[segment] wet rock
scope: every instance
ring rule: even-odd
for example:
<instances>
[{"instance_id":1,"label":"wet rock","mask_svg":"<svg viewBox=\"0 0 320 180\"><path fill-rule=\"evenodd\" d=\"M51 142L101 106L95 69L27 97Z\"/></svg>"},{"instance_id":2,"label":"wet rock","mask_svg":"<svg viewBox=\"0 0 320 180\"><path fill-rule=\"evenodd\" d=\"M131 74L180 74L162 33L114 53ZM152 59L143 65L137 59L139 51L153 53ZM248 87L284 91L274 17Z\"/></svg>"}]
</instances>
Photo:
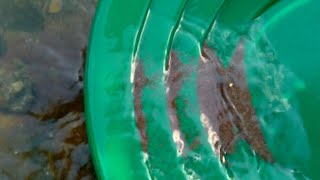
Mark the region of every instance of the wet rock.
<instances>
[{"instance_id":1,"label":"wet rock","mask_svg":"<svg viewBox=\"0 0 320 180\"><path fill-rule=\"evenodd\" d=\"M62 0L51 0L49 5L48 12L51 13L57 13L61 11L62 5Z\"/></svg>"},{"instance_id":2,"label":"wet rock","mask_svg":"<svg viewBox=\"0 0 320 180\"><path fill-rule=\"evenodd\" d=\"M26 70L26 65L19 60L13 60L11 64L6 64L0 67L0 109L3 109L7 111L14 112L23 112L27 111L34 97L33 95L32 84L31 79Z\"/></svg>"}]
</instances>

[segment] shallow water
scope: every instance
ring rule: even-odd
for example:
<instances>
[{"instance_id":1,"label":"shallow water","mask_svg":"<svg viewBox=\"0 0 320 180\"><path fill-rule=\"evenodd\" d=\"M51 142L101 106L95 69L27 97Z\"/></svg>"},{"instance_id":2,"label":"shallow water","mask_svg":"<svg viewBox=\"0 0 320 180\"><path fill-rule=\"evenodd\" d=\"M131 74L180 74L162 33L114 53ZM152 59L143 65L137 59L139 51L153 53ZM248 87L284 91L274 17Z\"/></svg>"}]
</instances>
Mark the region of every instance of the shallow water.
<instances>
[{"instance_id":1,"label":"shallow water","mask_svg":"<svg viewBox=\"0 0 320 180\"><path fill-rule=\"evenodd\" d=\"M0 5L0 72L2 72L0 79L0 92L9 92L0 99L0 179L96 179L90 156L84 123L83 104L81 89L83 85L78 78L78 72L84 62L80 51L86 46L92 17L96 4L96 0L53 0L49 1L35 0L1 0ZM66 107L67 111L60 111ZM75 100L79 101L67 104ZM14 104L17 108L12 108Z\"/></svg>"}]
</instances>

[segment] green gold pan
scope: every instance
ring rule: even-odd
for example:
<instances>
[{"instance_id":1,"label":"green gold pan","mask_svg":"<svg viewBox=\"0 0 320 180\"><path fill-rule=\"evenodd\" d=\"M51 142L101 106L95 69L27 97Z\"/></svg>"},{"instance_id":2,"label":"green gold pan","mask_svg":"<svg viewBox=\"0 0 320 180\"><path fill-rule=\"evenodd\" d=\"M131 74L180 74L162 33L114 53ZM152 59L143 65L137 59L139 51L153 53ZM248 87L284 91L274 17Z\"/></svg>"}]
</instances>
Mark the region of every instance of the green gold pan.
<instances>
[{"instance_id":1,"label":"green gold pan","mask_svg":"<svg viewBox=\"0 0 320 180\"><path fill-rule=\"evenodd\" d=\"M320 14L320 2L316 0L138 0L131 1L118 0L99 0L92 27L87 57L85 77L85 103L86 123L90 146L95 168L99 179L123 180L142 179L320 179L320 173L317 169L320 165L320 147L317 137L320 127L317 114L320 102L320 84L318 80L320 63L320 25L318 21Z\"/></svg>"}]
</instances>

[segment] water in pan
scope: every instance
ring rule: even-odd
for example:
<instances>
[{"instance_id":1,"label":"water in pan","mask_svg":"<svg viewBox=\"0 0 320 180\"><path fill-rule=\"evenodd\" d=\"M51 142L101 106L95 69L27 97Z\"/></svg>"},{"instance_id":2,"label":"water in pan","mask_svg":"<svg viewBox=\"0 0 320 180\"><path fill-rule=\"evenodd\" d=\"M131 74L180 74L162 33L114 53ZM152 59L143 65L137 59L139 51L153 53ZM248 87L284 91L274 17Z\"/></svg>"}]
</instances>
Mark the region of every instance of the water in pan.
<instances>
[{"instance_id":1,"label":"water in pan","mask_svg":"<svg viewBox=\"0 0 320 180\"><path fill-rule=\"evenodd\" d=\"M257 179L265 177L291 179L305 178L306 167L310 156L310 149L301 116L298 109L297 92L304 88L303 81L296 76L288 69L279 62L266 37L259 32L259 23L252 27L251 32L238 43L234 44L233 32L216 23L214 32L210 35L214 42L207 41L202 49L200 61L195 67L190 66L185 63L193 60L189 56L177 52L171 51L165 80L168 114L171 126L173 140L176 145L178 159L185 159L177 162L191 179L209 177L212 171L214 177L219 171L213 167L207 169L209 161L216 155L226 169L228 176L237 179ZM148 78L144 71L143 67L154 68L138 59L135 63L134 72L133 90L136 119L141 138L142 149L152 158L161 154L160 144L158 150L148 150L153 147L148 143L158 134L154 133L160 129L153 129L148 124L148 108L147 99L143 97L144 88L153 89L155 84L161 84L162 78ZM186 123L186 119L191 118L190 114L198 114L197 123L201 124L205 130L207 139L212 148L213 153L208 156L208 152L199 152L199 147L204 146L201 135L195 127L187 128L191 125ZM148 166L151 177L160 175L155 171L161 171L161 169L152 170L156 166L150 159ZM190 94L188 89L182 87L197 88L197 94ZM197 96L198 103L189 102L190 96ZM153 96L157 96L157 89L154 89ZM191 59L181 61L181 58L187 58ZM192 86L182 86L188 83ZM230 48L237 49L230 52ZM204 167L198 170L197 166ZM191 75L196 72L196 76ZM183 89L187 93L182 93ZM158 79L156 83L154 79Z\"/></svg>"}]
</instances>

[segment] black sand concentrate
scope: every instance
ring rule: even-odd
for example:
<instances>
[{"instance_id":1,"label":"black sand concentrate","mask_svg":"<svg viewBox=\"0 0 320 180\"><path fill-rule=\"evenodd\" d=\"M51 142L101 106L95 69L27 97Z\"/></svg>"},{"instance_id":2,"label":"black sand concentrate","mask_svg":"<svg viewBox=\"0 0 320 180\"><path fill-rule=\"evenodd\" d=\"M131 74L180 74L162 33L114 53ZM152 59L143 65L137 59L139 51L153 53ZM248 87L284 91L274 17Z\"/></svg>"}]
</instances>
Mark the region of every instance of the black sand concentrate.
<instances>
[{"instance_id":1,"label":"black sand concentrate","mask_svg":"<svg viewBox=\"0 0 320 180\"><path fill-rule=\"evenodd\" d=\"M224 68L222 64L215 54L214 50L205 45L202 50L202 56L199 62L197 70L197 93L201 116L201 122L207 133L209 144L223 162L224 160L224 155L234 152L234 144L241 138L245 140L253 149L257 153L265 160L269 162L273 162L272 156L266 144L253 106L252 107L251 98L244 68L244 49L241 42L236 49L230 64L228 68ZM167 90L167 105L172 131L178 131L180 136L180 141L176 141L177 148L180 150L185 143L185 134L180 134L180 123L181 119L179 119L176 101L185 77L189 72L188 68L183 68L180 61L175 53L171 51L168 67L168 72L166 80ZM136 118L137 126L140 132L143 150L147 153L148 139L153 137L147 137L146 132L146 126L147 120L142 109L143 105L141 100L143 88L151 81L146 78L141 62L137 61L135 69L134 80L134 107Z\"/></svg>"},{"instance_id":2,"label":"black sand concentrate","mask_svg":"<svg viewBox=\"0 0 320 180\"><path fill-rule=\"evenodd\" d=\"M265 160L271 162L273 161L272 156L267 147L254 109L251 103L251 98L244 68L244 49L242 44L239 44L234 54L229 67L225 69L217 57L214 51L205 45L202 52L203 57L200 61L198 69L198 93L201 115L201 119L210 136L212 134L211 144L215 146L216 152L222 155L226 153L231 153L237 138L244 138L250 146Z\"/></svg>"}]
</instances>

